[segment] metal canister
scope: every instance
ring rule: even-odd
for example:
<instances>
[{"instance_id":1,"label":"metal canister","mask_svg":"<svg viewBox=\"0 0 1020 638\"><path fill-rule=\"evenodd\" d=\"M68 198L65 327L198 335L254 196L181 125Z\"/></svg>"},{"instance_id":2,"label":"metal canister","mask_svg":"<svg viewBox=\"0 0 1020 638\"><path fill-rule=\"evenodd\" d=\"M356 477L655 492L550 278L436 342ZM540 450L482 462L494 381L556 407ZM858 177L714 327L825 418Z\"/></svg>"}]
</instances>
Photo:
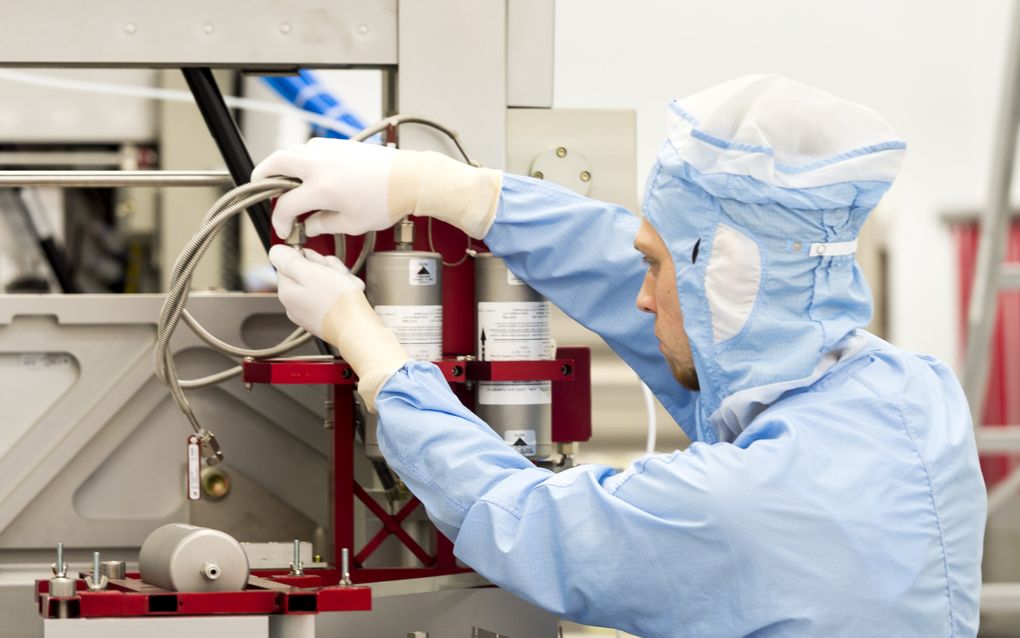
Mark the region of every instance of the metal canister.
<instances>
[{"instance_id":1,"label":"metal canister","mask_svg":"<svg viewBox=\"0 0 1020 638\"><path fill-rule=\"evenodd\" d=\"M368 256L366 266L366 297L385 325L392 329L398 340L413 359L431 361L442 358L442 257L439 253L397 249L393 251L374 252ZM383 459L377 443L375 415L367 415L365 433L366 456L373 459Z\"/></svg>"},{"instance_id":2,"label":"metal canister","mask_svg":"<svg viewBox=\"0 0 1020 638\"><path fill-rule=\"evenodd\" d=\"M475 287L477 307L477 356L481 361L552 359L549 323L550 311L549 302L512 273L503 260L487 252L476 255L475 268ZM476 413L513 447L527 457L537 461L548 459L553 453L551 414L551 381L497 382L478 382Z\"/></svg>"},{"instance_id":3,"label":"metal canister","mask_svg":"<svg viewBox=\"0 0 1020 638\"><path fill-rule=\"evenodd\" d=\"M241 591L247 585L249 566L246 554L240 544L231 536L221 531L184 524L172 523L161 527L150 534L143 543L139 555L139 570L143 581L171 591L211 592L216 591Z\"/></svg>"}]
</instances>

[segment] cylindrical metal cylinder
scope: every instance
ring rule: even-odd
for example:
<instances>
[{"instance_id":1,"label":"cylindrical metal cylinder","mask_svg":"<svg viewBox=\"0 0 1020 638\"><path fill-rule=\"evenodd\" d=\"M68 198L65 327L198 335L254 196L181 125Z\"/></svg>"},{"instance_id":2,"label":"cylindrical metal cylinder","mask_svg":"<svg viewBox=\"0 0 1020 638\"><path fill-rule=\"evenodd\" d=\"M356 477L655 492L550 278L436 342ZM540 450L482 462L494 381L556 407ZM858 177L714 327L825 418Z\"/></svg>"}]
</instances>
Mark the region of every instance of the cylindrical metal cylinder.
<instances>
[{"instance_id":1,"label":"cylindrical metal cylinder","mask_svg":"<svg viewBox=\"0 0 1020 638\"><path fill-rule=\"evenodd\" d=\"M246 554L240 544L232 537L220 531L183 524L173 523L160 527L148 536L142 545L139 556L139 569L143 581L173 591L239 591L245 588L249 573L249 566Z\"/></svg>"},{"instance_id":2,"label":"cylindrical metal cylinder","mask_svg":"<svg viewBox=\"0 0 1020 638\"><path fill-rule=\"evenodd\" d=\"M487 252L476 255L475 268L475 289L477 305L477 357L482 361L550 359L552 354L549 325L549 302L512 273L503 260ZM476 413L513 447L527 457L537 461L548 459L553 453L551 414L551 381L503 382L483 381L478 383Z\"/></svg>"},{"instance_id":3,"label":"cylindrical metal cylinder","mask_svg":"<svg viewBox=\"0 0 1020 638\"><path fill-rule=\"evenodd\" d=\"M58 576L50 579L48 592L51 597L60 598L74 597L76 594L76 580L72 578Z\"/></svg>"},{"instance_id":4,"label":"cylindrical metal cylinder","mask_svg":"<svg viewBox=\"0 0 1020 638\"><path fill-rule=\"evenodd\" d=\"M50 579L48 593L49 597L58 599L55 603L55 609L51 605L50 610L57 618L65 619L70 617L70 601L65 599L69 599L76 596L76 579L61 576L57 576Z\"/></svg>"},{"instance_id":5,"label":"cylindrical metal cylinder","mask_svg":"<svg viewBox=\"0 0 1020 638\"><path fill-rule=\"evenodd\" d=\"M442 358L442 259L439 253L405 250L374 252L368 256L366 266L366 297L385 325L392 329L398 340L412 358L425 361L433 361ZM366 456L373 459L383 459L376 438L376 415L367 415L365 431Z\"/></svg>"},{"instance_id":6,"label":"cylindrical metal cylinder","mask_svg":"<svg viewBox=\"0 0 1020 638\"><path fill-rule=\"evenodd\" d=\"M124 579L126 575L126 563L123 561L102 561L100 564L100 573L110 579Z\"/></svg>"}]
</instances>

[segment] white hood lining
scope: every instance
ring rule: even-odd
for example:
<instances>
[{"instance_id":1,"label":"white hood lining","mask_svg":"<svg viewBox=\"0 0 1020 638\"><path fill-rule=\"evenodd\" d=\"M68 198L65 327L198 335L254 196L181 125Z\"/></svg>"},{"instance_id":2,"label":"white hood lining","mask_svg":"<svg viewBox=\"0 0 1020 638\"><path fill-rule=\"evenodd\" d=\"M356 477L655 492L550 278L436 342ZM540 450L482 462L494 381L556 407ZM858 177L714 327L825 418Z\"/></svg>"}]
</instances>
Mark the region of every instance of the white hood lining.
<instances>
[{"instance_id":1,"label":"white hood lining","mask_svg":"<svg viewBox=\"0 0 1020 638\"><path fill-rule=\"evenodd\" d=\"M761 259L758 245L749 237L731 226L719 224L712 242L711 255L706 270L705 291L711 314L714 343L719 343L735 336L742 330L752 311L761 284Z\"/></svg>"}]
</instances>

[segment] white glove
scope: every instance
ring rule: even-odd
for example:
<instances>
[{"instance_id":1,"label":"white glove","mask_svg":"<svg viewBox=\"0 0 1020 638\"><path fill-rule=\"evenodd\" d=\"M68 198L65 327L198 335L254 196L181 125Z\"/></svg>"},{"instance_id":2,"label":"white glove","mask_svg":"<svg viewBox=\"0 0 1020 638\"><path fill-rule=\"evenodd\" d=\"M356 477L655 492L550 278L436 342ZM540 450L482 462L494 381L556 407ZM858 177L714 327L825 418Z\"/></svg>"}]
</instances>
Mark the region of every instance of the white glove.
<instances>
[{"instance_id":1,"label":"white glove","mask_svg":"<svg viewBox=\"0 0 1020 638\"><path fill-rule=\"evenodd\" d=\"M350 364L359 378L358 389L368 409L374 412L375 397L382 385L411 358L390 329L383 325L365 297L363 281L352 275L339 259L333 256L323 256L313 251L299 251L285 245L276 245L270 250L269 259L278 272L278 294L292 322L337 347L345 361Z\"/></svg>"},{"instance_id":2,"label":"white glove","mask_svg":"<svg viewBox=\"0 0 1020 638\"><path fill-rule=\"evenodd\" d=\"M275 175L283 175L301 179L303 184L279 197L273 213L273 225L278 236L287 238L296 216L312 211L320 211L305 219L305 231L308 236L323 234L358 234L388 228L409 214L431 216L456 226L473 238L482 239L488 231L498 207L502 178L501 171L473 167L436 152L403 151L372 144L325 138L314 138L305 144L274 152L254 169L251 177L253 181Z\"/></svg>"}]
</instances>

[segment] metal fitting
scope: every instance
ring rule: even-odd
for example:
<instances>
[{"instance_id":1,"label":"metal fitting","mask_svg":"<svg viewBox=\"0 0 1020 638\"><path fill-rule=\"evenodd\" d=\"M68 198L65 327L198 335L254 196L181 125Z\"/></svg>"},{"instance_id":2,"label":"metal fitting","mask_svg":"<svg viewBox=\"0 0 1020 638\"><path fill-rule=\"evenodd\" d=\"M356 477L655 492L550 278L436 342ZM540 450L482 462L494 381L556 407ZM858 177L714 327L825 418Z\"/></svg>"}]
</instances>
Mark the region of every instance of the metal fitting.
<instances>
[{"instance_id":1,"label":"metal fitting","mask_svg":"<svg viewBox=\"0 0 1020 638\"><path fill-rule=\"evenodd\" d=\"M119 579L124 579L126 576L126 563L123 561L102 561L100 564L100 573L110 580Z\"/></svg>"},{"instance_id":2,"label":"metal fitting","mask_svg":"<svg viewBox=\"0 0 1020 638\"><path fill-rule=\"evenodd\" d=\"M70 599L77 595L76 580L62 576L55 576L49 580L48 597L50 598L57 599L55 613L57 618L70 618Z\"/></svg>"},{"instance_id":3,"label":"metal fitting","mask_svg":"<svg viewBox=\"0 0 1020 638\"><path fill-rule=\"evenodd\" d=\"M415 237L415 227L413 222L408 217L404 217L394 228L394 240L397 250L412 250Z\"/></svg>"},{"instance_id":4,"label":"metal fitting","mask_svg":"<svg viewBox=\"0 0 1020 638\"><path fill-rule=\"evenodd\" d=\"M229 494L231 487L231 481L229 475L221 469L216 467L204 467L201 472L201 483L202 491L210 500L215 501L221 500Z\"/></svg>"},{"instance_id":5,"label":"metal fitting","mask_svg":"<svg viewBox=\"0 0 1020 638\"><path fill-rule=\"evenodd\" d=\"M56 598L68 598L76 596L76 583L75 579L60 576L51 578L49 582L49 596Z\"/></svg>"},{"instance_id":6,"label":"metal fitting","mask_svg":"<svg viewBox=\"0 0 1020 638\"><path fill-rule=\"evenodd\" d=\"M341 576L339 584L341 586L351 586L352 582L350 577L349 562L349 548L342 548L341 553L341 565L340 576Z\"/></svg>"},{"instance_id":7,"label":"metal fitting","mask_svg":"<svg viewBox=\"0 0 1020 638\"><path fill-rule=\"evenodd\" d=\"M207 430L202 430L199 434L203 459L206 465L211 466L216 465L222 461L224 457L223 453L215 435L211 432Z\"/></svg>"},{"instance_id":8,"label":"metal fitting","mask_svg":"<svg viewBox=\"0 0 1020 638\"><path fill-rule=\"evenodd\" d=\"M208 562L203 564L200 570L200 573L203 578L208 581L215 581L221 576L221 568L215 563Z\"/></svg>"},{"instance_id":9,"label":"metal fitting","mask_svg":"<svg viewBox=\"0 0 1020 638\"><path fill-rule=\"evenodd\" d=\"M293 225L289 235L288 236L285 241L286 245L299 249L303 247L307 240L304 222L296 221Z\"/></svg>"},{"instance_id":10,"label":"metal fitting","mask_svg":"<svg viewBox=\"0 0 1020 638\"><path fill-rule=\"evenodd\" d=\"M293 539L293 559L290 565L290 569L289 576L304 576L303 564L301 560L301 548L299 539Z\"/></svg>"}]
</instances>

